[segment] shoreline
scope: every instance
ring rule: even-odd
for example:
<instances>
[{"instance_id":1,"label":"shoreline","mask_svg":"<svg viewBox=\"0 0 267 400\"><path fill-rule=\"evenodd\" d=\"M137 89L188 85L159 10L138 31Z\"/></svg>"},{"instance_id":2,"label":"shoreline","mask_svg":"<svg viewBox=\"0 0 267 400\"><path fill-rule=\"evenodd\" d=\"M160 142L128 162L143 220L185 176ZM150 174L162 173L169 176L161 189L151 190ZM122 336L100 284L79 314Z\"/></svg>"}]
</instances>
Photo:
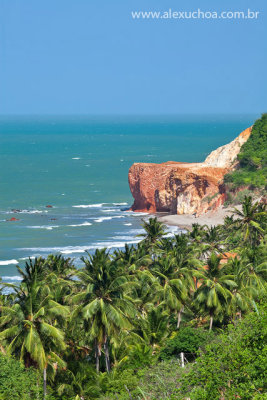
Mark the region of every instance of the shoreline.
<instances>
[{"instance_id":1,"label":"shoreline","mask_svg":"<svg viewBox=\"0 0 267 400\"><path fill-rule=\"evenodd\" d=\"M192 230L192 224L197 223L201 225L206 225L210 227L212 226L216 226L223 223L226 216L232 215L232 208L225 208L221 205L217 210L213 210L199 216L195 216L191 214L185 214L181 215L173 214L161 216L158 216L158 220L166 225L177 226L182 229Z\"/></svg>"}]
</instances>

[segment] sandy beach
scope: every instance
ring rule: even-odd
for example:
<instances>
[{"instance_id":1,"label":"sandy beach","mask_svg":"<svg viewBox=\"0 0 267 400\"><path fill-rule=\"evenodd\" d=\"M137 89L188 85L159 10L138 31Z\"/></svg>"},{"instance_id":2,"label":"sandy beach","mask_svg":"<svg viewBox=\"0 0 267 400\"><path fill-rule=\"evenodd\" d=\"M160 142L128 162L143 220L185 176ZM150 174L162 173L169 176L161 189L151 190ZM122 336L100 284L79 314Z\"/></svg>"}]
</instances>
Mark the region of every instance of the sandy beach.
<instances>
[{"instance_id":1,"label":"sandy beach","mask_svg":"<svg viewBox=\"0 0 267 400\"><path fill-rule=\"evenodd\" d=\"M202 225L212 226L224 223L223 222L225 217L232 214L232 208L225 208L221 206L215 211L210 211L204 214L199 216L195 216L191 214L177 215L167 215L161 216L157 219L162 222L168 225L178 226L185 229L191 229L193 223L198 223Z\"/></svg>"}]
</instances>

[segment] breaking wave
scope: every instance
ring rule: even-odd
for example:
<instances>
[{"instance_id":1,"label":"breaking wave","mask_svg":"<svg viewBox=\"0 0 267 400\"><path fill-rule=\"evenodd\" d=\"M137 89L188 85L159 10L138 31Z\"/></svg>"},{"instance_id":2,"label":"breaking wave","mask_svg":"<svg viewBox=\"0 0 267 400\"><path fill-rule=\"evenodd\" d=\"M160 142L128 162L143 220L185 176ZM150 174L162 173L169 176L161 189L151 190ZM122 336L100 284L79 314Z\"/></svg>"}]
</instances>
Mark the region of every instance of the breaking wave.
<instances>
[{"instance_id":1,"label":"breaking wave","mask_svg":"<svg viewBox=\"0 0 267 400\"><path fill-rule=\"evenodd\" d=\"M108 204L106 203L98 203L96 204L81 205L77 205L71 206L74 208L101 208L104 204Z\"/></svg>"},{"instance_id":2,"label":"breaking wave","mask_svg":"<svg viewBox=\"0 0 267 400\"><path fill-rule=\"evenodd\" d=\"M11 259L13 260L8 260L0 261L0 266L10 265L14 264L18 264L18 261L15 259Z\"/></svg>"},{"instance_id":3,"label":"breaking wave","mask_svg":"<svg viewBox=\"0 0 267 400\"><path fill-rule=\"evenodd\" d=\"M100 223L107 220L117 219L124 218L124 216L122 215L118 216L117 216L101 217L99 218L94 220L95 222Z\"/></svg>"},{"instance_id":4,"label":"breaking wave","mask_svg":"<svg viewBox=\"0 0 267 400\"><path fill-rule=\"evenodd\" d=\"M1 278L5 281L21 281L22 279L22 277L18 276L4 276Z\"/></svg>"},{"instance_id":5,"label":"breaking wave","mask_svg":"<svg viewBox=\"0 0 267 400\"><path fill-rule=\"evenodd\" d=\"M69 227L79 227L86 226L90 226L93 224L91 223L86 221L80 224L66 225Z\"/></svg>"},{"instance_id":6,"label":"breaking wave","mask_svg":"<svg viewBox=\"0 0 267 400\"><path fill-rule=\"evenodd\" d=\"M55 228L59 228L59 225L50 226L48 225L42 225L40 226L27 226L27 228L32 229L40 229L51 230Z\"/></svg>"}]
</instances>

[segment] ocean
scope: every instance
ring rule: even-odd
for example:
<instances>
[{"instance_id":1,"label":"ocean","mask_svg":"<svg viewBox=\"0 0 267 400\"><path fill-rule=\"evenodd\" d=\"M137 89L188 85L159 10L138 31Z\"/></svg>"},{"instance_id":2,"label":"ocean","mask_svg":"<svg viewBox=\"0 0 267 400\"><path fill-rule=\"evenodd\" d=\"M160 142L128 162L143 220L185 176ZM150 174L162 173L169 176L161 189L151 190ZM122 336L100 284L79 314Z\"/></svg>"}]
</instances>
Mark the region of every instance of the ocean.
<instances>
[{"instance_id":1,"label":"ocean","mask_svg":"<svg viewBox=\"0 0 267 400\"><path fill-rule=\"evenodd\" d=\"M203 161L210 151L232 140L243 130L252 124L258 116L253 115L239 116L216 116L142 117L64 117L58 116L0 117L0 275L4 281L14 283L20 279L15 265L23 266L27 257L45 256L51 253L59 253L72 258L77 266L81 266L80 258L86 251L93 252L96 248L107 247L111 251L117 247L123 247L125 243L137 243L140 239L135 236L142 232L141 225L143 218L147 218L147 214L127 212L133 201L128 185L128 168L135 162L153 162L176 161L193 162ZM179 230L170 227L170 234ZM13 221L8 221L12 218L18 219Z\"/></svg>"}]
</instances>

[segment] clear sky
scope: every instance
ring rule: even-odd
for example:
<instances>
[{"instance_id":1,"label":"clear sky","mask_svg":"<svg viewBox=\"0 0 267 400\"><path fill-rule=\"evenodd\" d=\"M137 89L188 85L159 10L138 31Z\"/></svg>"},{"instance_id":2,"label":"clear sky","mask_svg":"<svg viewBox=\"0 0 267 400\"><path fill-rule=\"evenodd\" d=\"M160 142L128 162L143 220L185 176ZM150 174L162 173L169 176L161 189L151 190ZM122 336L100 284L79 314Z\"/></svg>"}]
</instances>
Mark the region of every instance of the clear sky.
<instances>
[{"instance_id":1,"label":"clear sky","mask_svg":"<svg viewBox=\"0 0 267 400\"><path fill-rule=\"evenodd\" d=\"M197 0L0 0L0 114L172 114L195 113L260 113L266 111L267 5L267 0ZM257 20L186 19L134 20L130 11L166 11L191 11L199 9L206 11L245 11L249 9L260 12Z\"/></svg>"}]
</instances>

